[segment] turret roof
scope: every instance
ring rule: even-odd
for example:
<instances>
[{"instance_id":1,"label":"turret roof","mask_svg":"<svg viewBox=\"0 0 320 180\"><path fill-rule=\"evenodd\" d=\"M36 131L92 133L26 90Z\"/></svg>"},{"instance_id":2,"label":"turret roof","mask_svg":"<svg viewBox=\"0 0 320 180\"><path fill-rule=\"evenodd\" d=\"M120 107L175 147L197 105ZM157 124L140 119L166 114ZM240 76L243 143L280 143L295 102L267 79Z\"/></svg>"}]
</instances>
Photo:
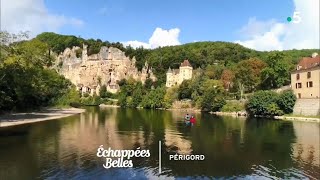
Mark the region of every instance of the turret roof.
<instances>
[{"instance_id":1,"label":"turret roof","mask_svg":"<svg viewBox=\"0 0 320 180\"><path fill-rule=\"evenodd\" d=\"M192 67L188 60L185 60L181 63L180 67L184 67L187 66Z\"/></svg>"}]
</instances>

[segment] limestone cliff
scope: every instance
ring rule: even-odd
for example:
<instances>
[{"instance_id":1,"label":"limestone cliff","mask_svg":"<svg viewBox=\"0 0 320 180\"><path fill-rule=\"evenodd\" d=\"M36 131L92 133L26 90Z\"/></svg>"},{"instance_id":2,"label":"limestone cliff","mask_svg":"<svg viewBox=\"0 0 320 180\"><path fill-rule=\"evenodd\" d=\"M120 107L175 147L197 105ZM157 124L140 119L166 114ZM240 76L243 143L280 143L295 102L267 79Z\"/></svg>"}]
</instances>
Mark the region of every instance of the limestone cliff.
<instances>
[{"instance_id":1,"label":"limestone cliff","mask_svg":"<svg viewBox=\"0 0 320 180\"><path fill-rule=\"evenodd\" d=\"M149 67L147 61L141 72L136 68L135 63L136 61L135 56L131 59L125 55L125 53L118 49L113 47L101 47L100 52L97 54L87 55L87 45L83 45L83 48L78 47L68 48L63 51L57 58L56 67L59 73L66 77L68 79L83 93L88 93L92 95L95 93L99 94L99 90L102 85L106 85L108 91L114 93L118 91L119 89L117 82L123 79L127 79L131 77L134 79L143 83L145 82L147 78L151 78L154 82L156 80L151 67Z\"/></svg>"}]
</instances>

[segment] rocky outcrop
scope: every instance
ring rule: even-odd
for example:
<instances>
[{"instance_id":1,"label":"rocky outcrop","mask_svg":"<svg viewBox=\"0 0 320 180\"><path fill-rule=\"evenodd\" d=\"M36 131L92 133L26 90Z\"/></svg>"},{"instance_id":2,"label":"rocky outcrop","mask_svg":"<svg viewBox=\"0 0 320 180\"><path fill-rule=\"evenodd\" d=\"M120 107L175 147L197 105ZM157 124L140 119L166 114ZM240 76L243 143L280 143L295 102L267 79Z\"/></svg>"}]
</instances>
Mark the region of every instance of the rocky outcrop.
<instances>
[{"instance_id":1,"label":"rocky outcrop","mask_svg":"<svg viewBox=\"0 0 320 180\"><path fill-rule=\"evenodd\" d=\"M87 45L83 45L83 48L78 47L68 48L62 53L57 57L56 65L58 72L64 76L77 86L78 89L83 93L88 93L92 95L95 93L99 95L99 90L102 85L106 86L108 91L114 93L118 91L119 89L117 82L124 79L132 78L143 83L145 82L147 78L151 78L154 82L156 78L153 73L147 62L145 64L141 72L137 69L135 65L136 61L135 56L131 59L125 55L125 53L118 49L113 47L101 47L100 52L97 54L87 55Z\"/></svg>"}]
</instances>

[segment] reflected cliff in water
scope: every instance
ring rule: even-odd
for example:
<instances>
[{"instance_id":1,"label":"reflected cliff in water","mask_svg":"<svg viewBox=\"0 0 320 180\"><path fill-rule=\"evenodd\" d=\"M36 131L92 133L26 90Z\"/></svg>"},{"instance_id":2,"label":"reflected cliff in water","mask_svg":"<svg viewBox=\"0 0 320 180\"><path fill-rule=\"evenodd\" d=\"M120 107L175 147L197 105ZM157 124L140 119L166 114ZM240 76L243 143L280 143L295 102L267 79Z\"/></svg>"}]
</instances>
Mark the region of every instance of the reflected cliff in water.
<instances>
[{"instance_id":1,"label":"reflected cliff in water","mask_svg":"<svg viewBox=\"0 0 320 180\"><path fill-rule=\"evenodd\" d=\"M196 114L197 123L192 127L186 126L183 121L184 112L175 111L145 110L108 108L88 108L86 113L57 120L25 125L28 133L24 135L14 136L0 136L0 177L7 179L30 179L59 178L63 179L82 178L97 179L101 178L134 179L145 179L162 177L171 178L200 178L255 177L303 178L320 179L319 170L320 166L319 159L319 138L320 130L319 123L280 121L257 119L238 119L230 117L219 117L208 114ZM135 149L139 146L143 149L149 149L151 154L150 158L133 158L134 168L119 168L103 169L104 159L96 157L97 148L101 145L115 149ZM201 154L205 155L205 161L169 161L169 154ZM162 175L158 174L158 142L162 141Z\"/></svg>"}]
</instances>

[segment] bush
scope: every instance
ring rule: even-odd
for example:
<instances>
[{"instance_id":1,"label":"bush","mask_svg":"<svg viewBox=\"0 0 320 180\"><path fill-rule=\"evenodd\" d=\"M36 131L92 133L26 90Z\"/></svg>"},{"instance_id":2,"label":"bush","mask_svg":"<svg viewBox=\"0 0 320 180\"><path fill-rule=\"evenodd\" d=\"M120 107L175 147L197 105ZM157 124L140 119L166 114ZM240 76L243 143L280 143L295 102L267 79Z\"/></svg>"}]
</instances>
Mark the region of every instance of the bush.
<instances>
[{"instance_id":1,"label":"bush","mask_svg":"<svg viewBox=\"0 0 320 180\"><path fill-rule=\"evenodd\" d=\"M160 108L164 108L164 104L163 101L165 93L165 89L160 87L157 88L152 90L143 97L141 104L142 107L151 109Z\"/></svg>"},{"instance_id":2,"label":"bush","mask_svg":"<svg viewBox=\"0 0 320 180\"><path fill-rule=\"evenodd\" d=\"M276 103L272 102L274 103L272 103L268 105L266 115L273 116L277 116L285 114L283 112Z\"/></svg>"},{"instance_id":3,"label":"bush","mask_svg":"<svg viewBox=\"0 0 320 180\"><path fill-rule=\"evenodd\" d=\"M229 102L231 101L227 102L222 108L221 111L224 112L236 112L245 110L245 107L243 103L239 102Z\"/></svg>"},{"instance_id":4,"label":"bush","mask_svg":"<svg viewBox=\"0 0 320 180\"><path fill-rule=\"evenodd\" d=\"M87 92L83 94L83 98L84 96L85 98L90 96L89 93L88 94Z\"/></svg>"},{"instance_id":5,"label":"bush","mask_svg":"<svg viewBox=\"0 0 320 180\"><path fill-rule=\"evenodd\" d=\"M190 104L186 103L183 103L181 106L181 108L186 109L187 108L191 108Z\"/></svg>"},{"instance_id":6,"label":"bush","mask_svg":"<svg viewBox=\"0 0 320 180\"><path fill-rule=\"evenodd\" d=\"M246 105L246 108L250 115L270 115L273 113L269 112L272 103L273 103L277 102L278 96L275 92L271 91L256 91L258 92L254 93L252 97L251 97Z\"/></svg>"},{"instance_id":7,"label":"bush","mask_svg":"<svg viewBox=\"0 0 320 180\"><path fill-rule=\"evenodd\" d=\"M118 98L117 106L118 105L122 107L126 107L127 105L127 100L126 102L127 98L126 100L126 94L122 92L120 92Z\"/></svg>"},{"instance_id":8,"label":"bush","mask_svg":"<svg viewBox=\"0 0 320 180\"><path fill-rule=\"evenodd\" d=\"M296 97L291 90L286 90L288 91L283 91L279 96L277 103L281 110L283 110L284 113L289 114L293 112L293 108L295 104L296 100Z\"/></svg>"},{"instance_id":9,"label":"bush","mask_svg":"<svg viewBox=\"0 0 320 180\"><path fill-rule=\"evenodd\" d=\"M81 98L81 104L88 106L97 106L101 104L102 102L103 104L102 98L101 100L100 96L98 96L94 95L94 96L85 97Z\"/></svg>"},{"instance_id":10,"label":"bush","mask_svg":"<svg viewBox=\"0 0 320 180\"><path fill-rule=\"evenodd\" d=\"M53 104L56 106L61 107L70 106L75 107L79 107L81 106L80 101L80 95L78 91L76 90L74 86L68 90L67 93L66 93L58 98L57 100L54 100Z\"/></svg>"},{"instance_id":11,"label":"bush","mask_svg":"<svg viewBox=\"0 0 320 180\"><path fill-rule=\"evenodd\" d=\"M172 103L179 98L178 97L177 87L171 87L173 88L168 88L166 91L165 95L164 96L164 104L165 108L170 108L172 107Z\"/></svg>"},{"instance_id":12,"label":"bush","mask_svg":"<svg viewBox=\"0 0 320 180\"><path fill-rule=\"evenodd\" d=\"M205 111L211 111L213 112L220 111L220 109L227 103L222 95L223 94L218 94L212 90L205 93L202 99L201 105L201 109Z\"/></svg>"},{"instance_id":13,"label":"bush","mask_svg":"<svg viewBox=\"0 0 320 180\"><path fill-rule=\"evenodd\" d=\"M79 102L72 102L69 104L71 107L78 108L79 108L83 105Z\"/></svg>"},{"instance_id":14,"label":"bush","mask_svg":"<svg viewBox=\"0 0 320 180\"><path fill-rule=\"evenodd\" d=\"M254 93L246 105L246 110L252 115L273 116L282 115L285 113L291 113L293 110L294 105L296 100L296 98L292 92L293 91L284 91L283 93L279 94L276 93L272 91L259 91L255 93Z\"/></svg>"}]
</instances>

